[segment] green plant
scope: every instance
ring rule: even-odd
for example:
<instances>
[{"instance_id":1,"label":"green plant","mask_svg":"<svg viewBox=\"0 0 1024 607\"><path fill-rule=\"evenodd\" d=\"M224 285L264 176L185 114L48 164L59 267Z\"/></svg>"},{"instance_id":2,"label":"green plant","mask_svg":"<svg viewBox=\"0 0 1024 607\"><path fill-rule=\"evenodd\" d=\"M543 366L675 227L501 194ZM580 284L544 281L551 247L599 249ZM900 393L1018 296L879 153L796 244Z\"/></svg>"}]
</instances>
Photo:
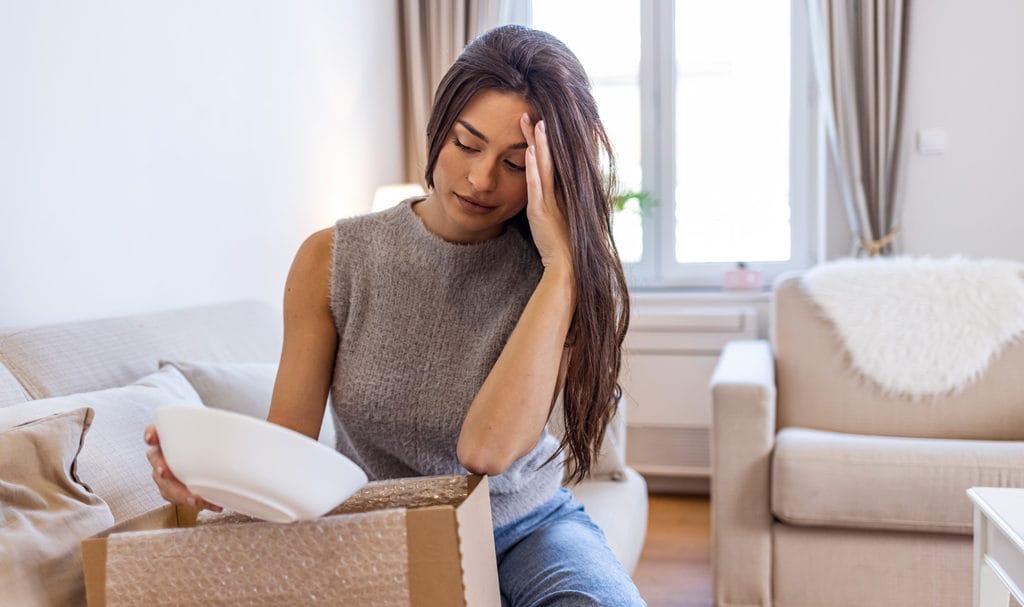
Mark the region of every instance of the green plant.
<instances>
[{"instance_id":1,"label":"green plant","mask_svg":"<svg viewBox=\"0 0 1024 607\"><path fill-rule=\"evenodd\" d=\"M644 191L627 191L616 195L613 199L613 207L616 212L621 212L625 210L627 203L631 200L636 200L640 214L647 215L657 204L651 193Z\"/></svg>"}]
</instances>

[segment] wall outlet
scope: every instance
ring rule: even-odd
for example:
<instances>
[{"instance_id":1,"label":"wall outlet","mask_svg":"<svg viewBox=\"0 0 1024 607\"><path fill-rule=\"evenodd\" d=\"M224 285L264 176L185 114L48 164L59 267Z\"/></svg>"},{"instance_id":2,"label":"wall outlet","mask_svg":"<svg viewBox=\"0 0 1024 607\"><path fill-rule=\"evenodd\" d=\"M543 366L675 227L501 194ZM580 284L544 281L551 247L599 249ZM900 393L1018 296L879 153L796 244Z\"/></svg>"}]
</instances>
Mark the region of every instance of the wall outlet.
<instances>
[{"instance_id":1,"label":"wall outlet","mask_svg":"<svg viewBox=\"0 0 1024 607\"><path fill-rule=\"evenodd\" d=\"M940 155L944 153L947 145L947 132L942 128L922 128L917 130L917 145L918 153L922 155Z\"/></svg>"}]
</instances>

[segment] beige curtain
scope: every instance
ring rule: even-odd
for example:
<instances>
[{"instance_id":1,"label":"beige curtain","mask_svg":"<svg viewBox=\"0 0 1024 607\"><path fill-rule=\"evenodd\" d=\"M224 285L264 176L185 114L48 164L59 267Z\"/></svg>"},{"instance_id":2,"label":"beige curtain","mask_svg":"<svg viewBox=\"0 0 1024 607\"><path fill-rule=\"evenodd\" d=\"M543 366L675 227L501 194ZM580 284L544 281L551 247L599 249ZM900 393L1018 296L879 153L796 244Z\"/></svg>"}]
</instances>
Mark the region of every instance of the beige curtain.
<instances>
[{"instance_id":1,"label":"beige curtain","mask_svg":"<svg viewBox=\"0 0 1024 607\"><path fill-rule=\"evenodd\" d=\"M815 69L822 98L831 155L834 159L857 255L890 255L896 250L896 238L900 231L899 197L900 138L906 58L909 0L807 0Z\"/></svg>"},{"instance_id":2,"label":"beige curtain","mask_svg":"<svg viewBox=\"0 0 1024 607\"><path fill-rule=\"evenodd\" d=\"M403 116L406 181L424 185L423 172L426 165L426 127L434 93L444 74L467 43L484 31L499 25L509 23L529 24L530 0L399 0L400 34L404 93Z\"/></svg>"}]
</instances>

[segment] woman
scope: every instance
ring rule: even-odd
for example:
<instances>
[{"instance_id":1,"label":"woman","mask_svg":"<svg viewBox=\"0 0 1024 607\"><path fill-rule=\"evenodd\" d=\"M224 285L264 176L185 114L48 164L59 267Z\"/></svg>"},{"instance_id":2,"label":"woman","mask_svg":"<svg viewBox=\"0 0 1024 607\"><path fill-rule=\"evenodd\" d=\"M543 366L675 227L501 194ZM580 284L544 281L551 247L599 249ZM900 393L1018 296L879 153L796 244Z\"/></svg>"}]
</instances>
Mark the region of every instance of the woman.
<instances>
[{"instance_id":1,"label":"woman","mask_svg":"<svg viewBox=\"0 0 1024 607\"><path fill-rule=\"evenodd\" d=\"M610 235L610 183L603 177L602 158L613 168L611 150L582 66L564 44L547 34L514 25L489 31L468 45L439 85L428 127L427 198L407 200L391 210L344 220L311 236L299 249L287 280L284 302L284 344L268 420L316 438L330 392L338 433L337 447L375 479L472 472L489 475L501 591L509 605L643 605L634 585L607 546L603 535L561 484L564 463L574 481L587 476L617 402L621 345L628 322L628 295L621 265ZM146 434L155 479L166 500L219 509L192 495L166 468L153 427ZM545 429L554 402L563 389L566 434L560 445Z\"/></svg>"}]
</instances>

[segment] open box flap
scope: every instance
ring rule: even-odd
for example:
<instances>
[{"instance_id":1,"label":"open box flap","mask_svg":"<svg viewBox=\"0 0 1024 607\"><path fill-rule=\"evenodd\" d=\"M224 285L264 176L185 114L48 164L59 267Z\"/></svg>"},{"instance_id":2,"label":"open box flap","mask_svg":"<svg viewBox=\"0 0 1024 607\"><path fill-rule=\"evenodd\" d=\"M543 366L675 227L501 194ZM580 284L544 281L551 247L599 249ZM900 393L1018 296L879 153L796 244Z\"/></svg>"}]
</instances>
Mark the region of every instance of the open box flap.
<instances>
[{"instance_id":1,"label":"open box flap","mask_svg":"<svg viewBox=\"0 0 1024 607\"><path fill-rule=\"evenodd\" d=\"M493 533L483 534L471 534L460 532L455 535L460 539L459 551L467 604L474 606L500 606L500 591L494 570L495 564L495 547ZM469 477L469 495L456 510L457 525L462 529L492 529L492 522L489 498L489 487L487 477Z\"/></svg>"}]
</instances>

